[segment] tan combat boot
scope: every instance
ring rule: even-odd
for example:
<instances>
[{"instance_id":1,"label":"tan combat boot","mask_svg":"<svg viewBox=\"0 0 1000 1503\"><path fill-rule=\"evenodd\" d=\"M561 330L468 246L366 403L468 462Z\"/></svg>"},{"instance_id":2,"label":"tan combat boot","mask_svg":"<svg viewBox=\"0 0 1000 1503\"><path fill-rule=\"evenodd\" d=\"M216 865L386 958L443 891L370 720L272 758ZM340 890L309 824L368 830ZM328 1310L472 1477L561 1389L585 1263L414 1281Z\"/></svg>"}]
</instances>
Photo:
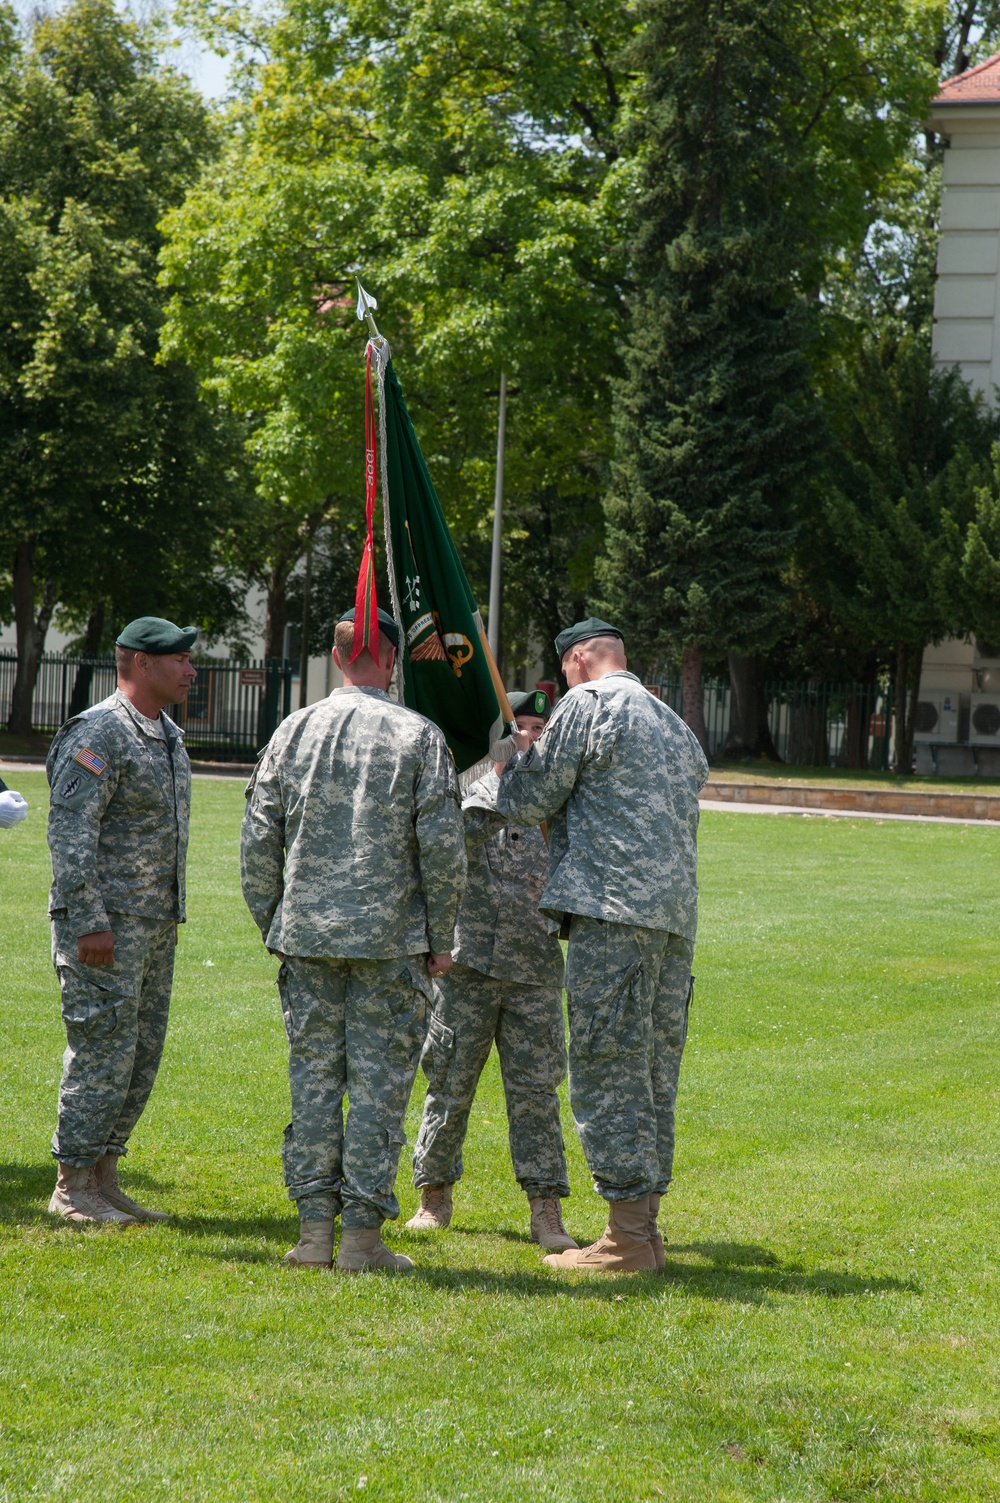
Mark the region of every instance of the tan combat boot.
<instances>
[{"instance_id":1,"label":"tan combat boot","mask_svg":"<svg viewBox=\"0 0 1000 1503\"><path fill-rule=\"evenodd\" d=\"M560 1200L554 1198L534 1198L529 1200L531 1211L531 1225L530 1229L531 1241L546 1249L555 1250L577 1249L579 1245L567 1232L562 1222Z\"/></svg>"},{"instance_id":2,"label":"tan combat boot","mask_svg":"<svg viewBox=\"0 0 1000 1503\"><path fill-rule=\"evenodd\" d=\"M406 1224L407 1229L413 1231L434 1231L447 1228L451 1220L453 1209L453 1188L451 1184L437 1186L426 1186L421 1189L421 1198L419 1210Z\"/></svg>"},{"instance_id":3,"label":"tan combat boot","mask_svg":"<svg viewBox=\"0 0 1000 1503\"><path fill-rule=\"evenodd\" d=\"M658 1191L649 1195L649 1240L654 1256L656 1271L661 1273L665 1272L665 1257L663 1241L657 1227L657 1218L661 1201L661 1195Z\"/></svg>"},{"instance_id":4,"label":"tan combat boot","mask_svg":"<svg viewBox=\"0 0 1000 1503\"><path fill-rule=\"evenodd\" d=\"M402 1254L393 1254L381 1239L380 1228L345 1228L342 1231L337 1263L338 1271L354 1274L369 1270L383 1270L405 1273L411 1272L414 1266L412 1260Z\"/></svg>"},{"instance_id":5,"label":"tan combat boot","mask_svg":"<svg viewBox=\"0 0 1000 1503\"><path fill-rule=\"evenodd\" d=\"M147 1209L132 1199L121 1190L118 1181L118 1155L107 1153L94 1166L96 1181L101 1197L109 1205L138 1221L149 1222L166 1222L171 1219L167 1213Z\"/></svg>"},{"instance_id":6,"label":"tan combat boot","mask_svg":"<svg viewBox=\"0 0 1000 1503\"><path fill-rule=\"evenodd\" d=\"M550 1254L543 1260L549 1267L596 1273L641 1272L656 1270L654 1251L649 1239L649 1196L630 1202L609 1202L609 1223L602 1238L585 1248Z\"/></svg>"},{"instance_id":7,"label":"tan combat boot","mask_svg":"<svg viewBox=\"0 0 1000 1503\"><path fill-rule=\"evenodd\" d=\"M283 1257L283 1262L290 1267L332 1268L334 1230L335 1222L332 1218L327 1220L300 1222L300 1241Z\"/></svg>"},{"instance_id":8,"label":"tan combat boot","mask_svg":"<svg viewBox=\"0 0 1000 1503\"><path fill-rule=\"evenodd\" d=\"M101 1195L97 1184L95 1166L75 1168L59 1162L56 1187L49 1204L49 1212L75 1222L92 1222L134 1225L136 1218L110 1205Z\"/></svg>"}]
</instances>

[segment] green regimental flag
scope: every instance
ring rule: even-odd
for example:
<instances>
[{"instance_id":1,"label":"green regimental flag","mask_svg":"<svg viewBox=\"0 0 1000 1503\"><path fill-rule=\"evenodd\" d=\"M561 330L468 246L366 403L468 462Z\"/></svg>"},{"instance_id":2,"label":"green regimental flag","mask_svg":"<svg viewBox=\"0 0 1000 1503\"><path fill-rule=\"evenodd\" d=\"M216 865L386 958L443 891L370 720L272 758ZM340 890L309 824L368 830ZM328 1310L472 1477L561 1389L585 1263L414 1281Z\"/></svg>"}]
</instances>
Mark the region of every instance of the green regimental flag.
<instances>
[{"instance_id":1,"label":"green regimental flag","mask_svg":"<svg viewBox=\"0 0 1000 1503\"><path fill-rule=\"evenodd\" d=\"M401 389L391 362L379 359L380 397L384 418L382 462L384 466L383 498L388 500L388 550L394 608L399 614L404 702L437 724L444 734L460 773L488 755L489 730L501 713L485 646L481 619L410 420Z\"/></svg>"}]
</instances>

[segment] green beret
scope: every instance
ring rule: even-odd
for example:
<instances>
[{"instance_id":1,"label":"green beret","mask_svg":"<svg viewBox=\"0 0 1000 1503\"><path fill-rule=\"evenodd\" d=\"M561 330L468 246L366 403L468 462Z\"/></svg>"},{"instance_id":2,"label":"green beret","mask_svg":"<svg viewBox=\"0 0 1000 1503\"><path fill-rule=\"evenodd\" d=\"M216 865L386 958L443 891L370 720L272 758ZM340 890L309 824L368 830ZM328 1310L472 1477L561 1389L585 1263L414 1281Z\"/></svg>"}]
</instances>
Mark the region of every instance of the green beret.
<instances>
[{"instance_id":1,"label":"green beret","mask_svg":"<svg viewBox=\"0 0 1000 1503\"><path fill-rule=\"evenodd\" d=\"M380 633L384 633L394 647L398 649L399 641L399 629L393 617L386 612L379 608L377 612L377 616ZM352 607L339 618L339 622L349 622L354 623L355 617L355 607Z\"/></svg>"},{"instance_id":2,"label":"green beret","mask_svg":"<svg viewBox=\"0 0 1000 1503\"><path fill-rule=\"evenodd\" d=\"M125 627L116 639L116 645L126 649L145 652L151 655L164 655L190 651L199 636L199 628L192 626L181 628L163 618L145 616L134 620Z\"/></svg>"},{"instance_id":3,"label":"green beret","mask_svg":"<svg viewBox=\"0 0 1000 1503\"><path fill-rule=\"evenodd\" d=\"M607 622L595 617L591 617L559 632L554 644L560 660L570 648L593 638L601 636L610 636L625 641L620 630Z\"/></svg>"},{"instance_id":4,"label":"green beret","mask_svg":"<svg viewBox=\"0 0 1000 1503\"><path fill-rule=\"evenodd\" d=\"M548 718L551 712L551 705L547 692L536 690L513 693L509 695L509 700L514 717L521 715Z\"/></svg>"}]
</instances>

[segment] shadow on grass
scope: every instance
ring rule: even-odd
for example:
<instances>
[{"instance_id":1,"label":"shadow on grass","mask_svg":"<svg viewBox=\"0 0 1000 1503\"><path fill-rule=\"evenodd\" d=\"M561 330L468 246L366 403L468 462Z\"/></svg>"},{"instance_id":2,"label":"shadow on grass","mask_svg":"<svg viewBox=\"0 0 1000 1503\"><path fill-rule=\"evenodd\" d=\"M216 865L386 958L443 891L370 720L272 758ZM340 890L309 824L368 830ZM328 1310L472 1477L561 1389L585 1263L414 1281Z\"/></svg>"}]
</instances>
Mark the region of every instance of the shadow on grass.
<instances>
[{"instance_id":1,"label":"shadow on grass","mask_svg":"<svg viewBox=\"0 0 1000 1503\"><path fill-rule=\"evenodd\" d=\"M222 1262L276 1266L285 1252L297 1242L299 1234L299 1220L293 1210L286 1215L263 1214L252 1218L225 1217L192 1215L172 1218L171 1229L191 1237L193 1241L200 1239L212 1240L225 1239L231 1244L221 1248L202 1246L197 1249L201 1255L215 1258Z\"/></svg>"},{"instance_id":2,"label":"shadow on grass","mask_svg":"<svg viewBox=\"0 0 1000 1503\"><path fill-rule=\"evenodd\" d=\"M279 1216L265 1213L254 1217L221 1217L210 1214L181 1216L171 1215L170 1229L197 1238L229 1238L258 1244L228 1248L216 1254L227 1261L268 1262L275 1256L272 1245L286 1249L298 1236L298 1220L291 1209L287 1215ZM79 1232L80 1226L48 1212L47 1207L55 1182L55 1164L9 1164L0 1164L0 1225L47 1226L57 1230L69 1226ZM149 1191L152 1204L159 1206L152 1197L161 1195L173 1184L140 1171L127 1170L121 1181L125 1192L138 1196Z\"/></svg>"},{"instance_id":3,"label":"shadow on grass","mask_svg":"<svg viewBox=\"0 0 1000 1503\"><path fill-rule=\"evenodd\" d=\"M607 1276L579 1275L554 1269L536 1273L515 1270L508 1274L474 1268L450 1268L417 1266L413 1276L431 1287L548 1297L563 1296L578 1299L619 1300L626 1298L651 1298L663 1292L665 1285L679 1286L696 1298L743 1303L763 1303L777 1296L820 1296L832 1299L873 1296L884 1293L920 1294L920 1286L913 1281L888 1277L867 1277L840 1270L806 1271L793 1265L784 1265L767 1249L724 1243L701 1243L669 1249L664 1274L648 1273ZM710 1260L707 1266L678 1262L669 1253L695 1252Z\"/></svg>"},{"instance_id":4,"label":"shadow on grass","mask_svg":"<svg viewBox=\"0 0 1000 1503\"><path fill-rule=\"evenodd\" d=\"M846 1270L806 1270L797 1264L783 1263L770 1249L754 1244L703 1241L667 1246L665 1275L650 1273L596 1277L546 1269L498 1271L475 1266L443 1266L418 1262L413 1277L430 1288L456 1292L505 1293L530 1297L605 1300L655 1297L671 1285L706 1300L759 1304L779 1296L819 1296L829 1299L868 1297L885 1293L920 1294L921 1286L910 1279L858 1275ZM291 1210L285 1215L236 1216L190 1215L173 1218L169 1230L203 1243L198 1252L225 1262L275 1265L297 1236L298 1220ZM58 1229L62 1223L45 1210L54 1180L52 1166L0 1164L0 1225L47 1225ZM469 1239L481 1236L526 1245L526 1235L508 1228L477 1230L456 1227L441 1240L434 1238L435 1253L446 1252L453 1233L459 1234L453 1245L455 1256L469 1252ZM136 1171L127 1177L133 1186L157 1186L152 1179ZM208 1245L221 1239L231 1244L222 1248Z\"/></svg>"},{"instance_id":5,"label":"shadow on grass","mask_svg":"<svg viewBox=\"0 0 1000 1503\"><path fill-rule=\"evenodd\" d=\"M0 1201L15 1203L23 1201L27 1203L43 1195L48 1199L55 1185L56 1169L55 1161L51 1159L40 1163L24 1164L0 1163ZM127 1193L129 1188L146 1190L158 1194L166 1193L174 1187L174 1181L155 1176L138 1169L133 1169L127 1159L123 1163L129 1166L122 1172L122 1184Z\"/></svg>"},{"instance_id":6,"label":"shadow on grass","mask_svg":"<svg viewBox=\"0 0 1000 1503\"><path fill-rule=\"evenodd\" d=\"M449 1234L455 1234L465 1237L473 1237L488 1236L524 1245L531 1245L531 1239L529 1233L506 1227L471 1227L452 1224L449 1229Z\"/></svg>"},{"instance_id":7,"label":"shadow on grass","mask_svg":"<svg viewBox=\"0 0 1000 1503\"><path fill-rule=\"evenodd\" d=\"M46 1208L55 1186L55 1163L47 1164L0 1164L0 1225L54 1224L55 1218L49 1215Z\"/></svg>"}]
</instances>

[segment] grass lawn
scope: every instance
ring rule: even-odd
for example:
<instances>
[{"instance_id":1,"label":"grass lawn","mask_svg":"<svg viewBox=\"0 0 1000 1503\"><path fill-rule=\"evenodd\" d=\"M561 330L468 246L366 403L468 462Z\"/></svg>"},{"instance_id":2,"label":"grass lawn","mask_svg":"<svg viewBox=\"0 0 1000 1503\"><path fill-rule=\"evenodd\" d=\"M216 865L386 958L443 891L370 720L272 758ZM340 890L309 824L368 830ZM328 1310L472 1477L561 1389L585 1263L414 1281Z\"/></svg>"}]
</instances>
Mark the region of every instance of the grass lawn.
<instances>
[{"instance_id":1,"label":"grass lawn","mask_svg":"<svg viewBox=\"0 0 1000 1503\"><path fill-rule=\"evenodd\" d=\"M987 828L707 813L702 826L703 911L691 1036L681 1081L677 1180L666 1205L667 1275L589 1281L543 1269L509 1163L495 1055L476 1104L453 1228L433 1241L387 1231L419 1264L411 1279L292 1273L278 1264L297 1226L281 1186L279 1144L288 1111L284 1045L273 974L237 892L236 860L241 784L197 781L190 869L191 921L183 933L171 1031L159 1083L135 1138L125 1182L176 1216L173 1226L77 1231L46 1216L53 1175L48 1154L63 1037L47 950L43 777L28 772L16 783L33 804L28 823L0 834L0 1500L343 1500L603 1500L996 1499L1000 1491L997 1175L1000 832ZM566 1112L573 1187L566 1222L588 1240L604 1225ZM413 1209L406 1150L400 1178L404 1219ZM408 1128L412 1144L423 1090L418 1084Z\"/></svg>"}]
</instances>

